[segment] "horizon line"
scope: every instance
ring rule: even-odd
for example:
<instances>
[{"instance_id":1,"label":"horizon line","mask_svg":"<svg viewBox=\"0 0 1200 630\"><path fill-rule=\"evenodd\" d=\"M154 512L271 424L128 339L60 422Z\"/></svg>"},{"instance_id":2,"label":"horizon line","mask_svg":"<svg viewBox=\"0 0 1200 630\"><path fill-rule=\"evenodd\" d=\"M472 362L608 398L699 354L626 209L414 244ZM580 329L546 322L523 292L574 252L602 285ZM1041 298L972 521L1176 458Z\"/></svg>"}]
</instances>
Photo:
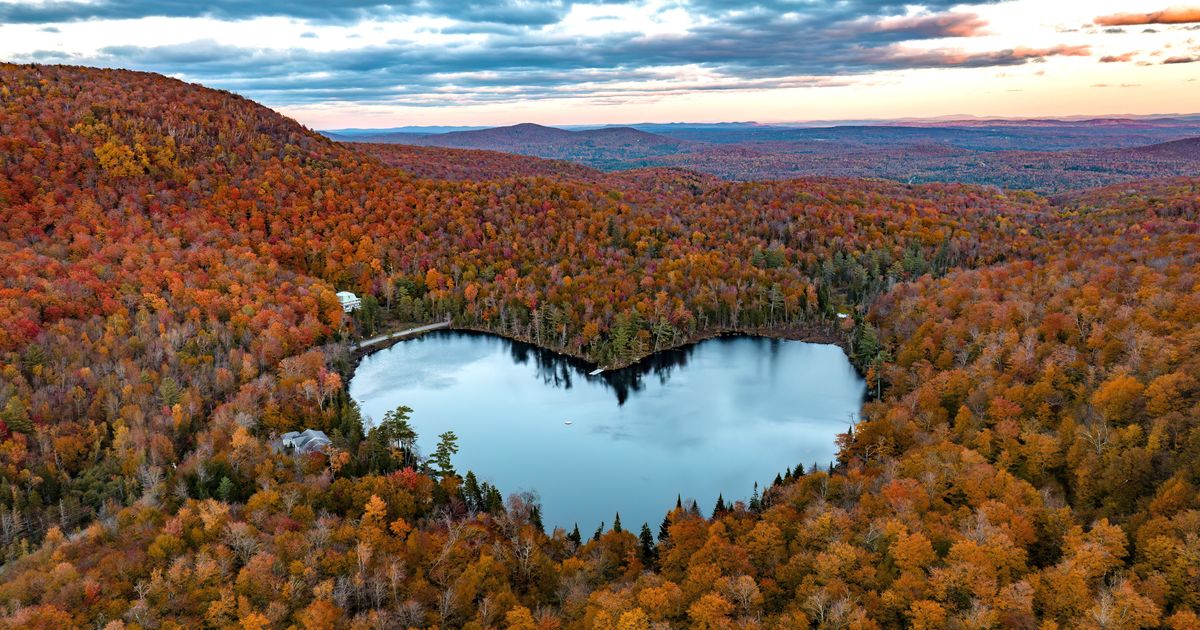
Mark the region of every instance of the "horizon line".
<instances>
[{"instance_id":1,"label":"horizon line","mask_svg":"<svg viewBox=\"0 0 1200 630\"><path fill-rule=\"evenodd\" d=\"M557 129L687 125L753 125L766 127L811 126L867 126L890 123L916 123L997 122L1023 122L1042 121L1076 123L1103 120L1124 120L1147 121L1177 118L1200 117L1200 112L1177 112L1173 113L1139 114L1118 113L1106 114L1083 114L1063 116L988 116L969 114L941 115L926 117L872 118L852 119L821 119L778 121L732 120L710 121L646 121L631 123L590 123L546 124L530 121L499 125L461 124L396 125L384 127L368 127L310 128L319 132L358 131L385 131L397 129L470 129L483 130L532 125Z\"/></svg>"}]
</instances>

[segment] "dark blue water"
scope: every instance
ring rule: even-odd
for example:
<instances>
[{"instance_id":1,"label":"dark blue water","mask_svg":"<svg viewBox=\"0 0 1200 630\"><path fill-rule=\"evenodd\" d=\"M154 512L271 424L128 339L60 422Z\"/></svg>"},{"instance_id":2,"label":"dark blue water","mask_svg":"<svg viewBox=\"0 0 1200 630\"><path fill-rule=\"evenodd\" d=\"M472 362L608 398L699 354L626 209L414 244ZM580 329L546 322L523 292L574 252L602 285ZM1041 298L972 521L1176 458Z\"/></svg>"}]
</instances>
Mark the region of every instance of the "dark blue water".
<instances>
[{"instance_id":1,"label":"dark blue water","mask_svg":"<svg viewBox=\"0 0 1200 630\"><path fill-rule=\"evenodd\" d=\"M636 530L647 521L654 530L679 496L696 501L707 516L720 493L728 500L750 498L754 483L769 484L778 473L801 464L826 466L835 455L835 438L859 412L866 386L839 347L752 337L718 338L657 355L632 367L590 376L589 365L527 345L486 334L440 331L400 343L364 358L350 384L350 394L361 406L369 425L400 404L410 406L422 453L431 453L439 434L450 429L458 435L460 450L454 461L460 475L470 469L506 494L532 490L540 496L546 529L578 525L585 536L619 511L624 528Z\"/></svg>"}]
</instances>

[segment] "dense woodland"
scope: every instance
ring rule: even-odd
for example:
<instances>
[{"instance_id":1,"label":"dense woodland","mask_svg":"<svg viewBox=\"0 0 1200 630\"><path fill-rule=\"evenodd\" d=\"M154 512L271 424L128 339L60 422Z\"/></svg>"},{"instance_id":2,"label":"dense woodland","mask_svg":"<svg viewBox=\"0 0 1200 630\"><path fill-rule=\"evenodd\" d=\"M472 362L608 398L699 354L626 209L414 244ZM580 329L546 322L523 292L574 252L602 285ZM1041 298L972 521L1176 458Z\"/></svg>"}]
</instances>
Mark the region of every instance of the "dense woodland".
<instances>
[{"instance_id":1,"label":"dense woodland","mask_svg":"<svg viewBox=\"0 0 1200 630\"><path fill-rule=\"evenodd\" d=\"M0 74L0 487L0 626L135 628L235 627L761 628L1003 627L1196 628L1200 620L1200 182L1188 179L1150 181L1052 198L989 188L838 179L732 184L674 169L608 175L513 156L339 145L243 98L148 74L66 67L2 65ZM613 366L722 330L837 338L867 377L873 394L829 470L788 469L760 496L716 506L664 505L664 521L586 533L542 530L535 498L503 492L454 467L451 444L421 459L403 408L369 431L345 391L349 341L391 320L426 321L450 316L458 326L484 329ZM280 432L320 428L335 440L330 451L298 457L276 448ZM343 314L333 293L342 288L365 295L365 308L353 318Z\"/></svg>"},{"instance_id":2,"label":"dense woodland","mask_svg":"<svg viewBox=\"0 0 1200 630\"><path fill-rule=\"evenodd\" d=\"M648 126L660 133L648 133L627 127L572 131L529 124L440 134L388 133L331 137L357 142L394 143L389 150L377 145L373 151L419 172L439 177L468 178L483 171L503 173L520 164L527 174L578 174L581 167L563 160L613 172L639 168L683 168L730 180L751 181L820 176L882 178L908 183L948 182L1031 190L1051 194L1158 177L1200 175L1200 122L1193 118L1149 120L1106 119L1078 122L1048 120L915 123L911 126L842 126L795 128L745 124L712 127ZM430 171L417 155L438 155L436 147L485 150L450 160L427 160L440 168ZM495 151L551 158L553 162L522 161L498 157Z\"/></svg>"}]
</instances>

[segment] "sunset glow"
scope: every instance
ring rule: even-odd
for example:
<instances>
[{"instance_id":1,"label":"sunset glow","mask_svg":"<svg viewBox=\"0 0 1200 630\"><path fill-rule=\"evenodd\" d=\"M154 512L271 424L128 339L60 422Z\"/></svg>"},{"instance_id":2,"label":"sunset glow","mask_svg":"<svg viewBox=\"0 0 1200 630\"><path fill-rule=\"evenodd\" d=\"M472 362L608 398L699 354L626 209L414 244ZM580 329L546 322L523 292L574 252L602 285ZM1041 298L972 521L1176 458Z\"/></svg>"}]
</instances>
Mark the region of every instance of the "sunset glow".
<instances>
[{"instance_id":1,"label":"sunset glow","mask_svg":"<svg viewBox=\"0 0 1200 630\"><path fill-rule=\"evenodd\" d=\"M550 124L752 120L777 122L954 115L1021 116L1156 114L1193 111L1200 95L1200 7L1124 0L894 3L864 0L836 3L778 0L743 6L714 0L642 0L631 2L551 2L542 0L490 2L356 3L353 9L316 2L210 3L201 8L128 0L95 2L0 2L0 58L17 62L63 63L148 70L244 94L317 128L452 124L506 124L530 120Z\"/></svg>"}]
</instances>

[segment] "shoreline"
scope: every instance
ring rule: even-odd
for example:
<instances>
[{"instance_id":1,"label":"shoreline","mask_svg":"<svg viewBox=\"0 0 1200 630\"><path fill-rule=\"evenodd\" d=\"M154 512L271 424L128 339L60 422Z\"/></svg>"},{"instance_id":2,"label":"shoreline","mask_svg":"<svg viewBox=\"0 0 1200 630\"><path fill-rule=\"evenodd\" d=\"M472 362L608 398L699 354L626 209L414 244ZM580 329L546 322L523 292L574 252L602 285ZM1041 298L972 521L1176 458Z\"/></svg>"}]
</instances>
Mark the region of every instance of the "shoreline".
<instances>
[{"instance_id":1,"label":"shoreline","mask_svg":"<svg viewBox=\"0 0 1200 630\"><path fill-rule=\"evenodd\" d=\"M448 327L424 331L410 335L398 334L393 338L366 348L352 347L348 352L348 363L343 379L347 390L359 364L366 356L387 349L399 342L417 338L430 332L445 331L470 332L488 334L508 340L525 344L584 363L605 373L632 367L653 357L657 354L681 349L704 341L721 337L746 336L839 346L849 356L850 352L845 335L838 331L834 321L803 327L747 327L723 328L698 331L679 342L647 353L631 360L612 365L601 365L582 355L570 351L542 346L529 339L502 333L483 327L459 325L452 321Z\"/></svg>"}]
</instances>

